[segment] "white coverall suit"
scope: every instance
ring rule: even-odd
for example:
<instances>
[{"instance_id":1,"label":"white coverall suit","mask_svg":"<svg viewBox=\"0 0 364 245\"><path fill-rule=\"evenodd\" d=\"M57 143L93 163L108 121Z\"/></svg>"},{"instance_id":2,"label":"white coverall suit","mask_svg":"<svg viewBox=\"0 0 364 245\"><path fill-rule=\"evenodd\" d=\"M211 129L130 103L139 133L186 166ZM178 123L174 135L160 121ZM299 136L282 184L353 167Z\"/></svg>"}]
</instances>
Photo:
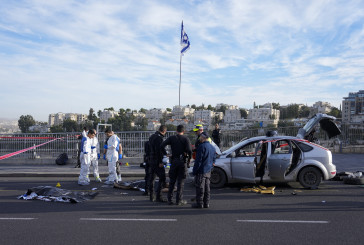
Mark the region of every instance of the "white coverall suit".
<instances>
[{"instance_id":1,"label":"white coverall suit","mask_svg":"<svg viewBox=\"0 0 364 245\"><path fill-rule=\"evenodd\" d=\"M91 165L93 169L93 175L95 179L97 182L101 182L101 180L99 176L98 161L98 159L100 155L100 148L98 140L96 136L95 137L91 139L91 155L90 157Z\"/></svg>"},{"instance_id":2,"label":"white coverall suit","mask_svg":"<svg viewBox=\"0 0 364 245\"><path fill-rule=\"evenodd\" d=\"M91 157L90 159L91 153L91 139L88 137L83 137L81 143L81 151L80 156L81 168L79 177L78 182L79 185L88 185L89 183L88 175L89 169L91 162Z\"/></svg>"},{"instance_id":3,"label":"white coverall suit","mask_svg":"<svg viewBox=\"0 0 364 245\"><path fill-rule=\"evenodd\" d=\"M107 179L108 181L106 182L112 183L117 181L116 164L116 163L118 160L118 154L120 139L114 134L108 139L107 144L107 149L106 156L108 163L109 175Z\"/></svg>"}]
</instances>

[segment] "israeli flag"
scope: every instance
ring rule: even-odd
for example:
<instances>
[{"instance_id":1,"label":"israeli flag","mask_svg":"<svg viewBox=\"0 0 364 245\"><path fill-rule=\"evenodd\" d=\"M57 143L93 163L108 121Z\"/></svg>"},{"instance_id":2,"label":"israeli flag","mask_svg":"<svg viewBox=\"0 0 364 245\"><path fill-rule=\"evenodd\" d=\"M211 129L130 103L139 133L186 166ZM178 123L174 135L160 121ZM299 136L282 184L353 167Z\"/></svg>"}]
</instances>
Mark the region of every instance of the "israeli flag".
<instances>
[{"instance_id":1,"label":"israeli flag","mask_svg":"<svg viewBox=\"0 0 364 245\"><path fill-rule=\"evenodd\" d=\"M182 20L181 31L181 55L185 55L184 54L190 47L190 43L188 37L188 36L185 31L184 29L183 22Z\"/></svg>"}]
</instances>

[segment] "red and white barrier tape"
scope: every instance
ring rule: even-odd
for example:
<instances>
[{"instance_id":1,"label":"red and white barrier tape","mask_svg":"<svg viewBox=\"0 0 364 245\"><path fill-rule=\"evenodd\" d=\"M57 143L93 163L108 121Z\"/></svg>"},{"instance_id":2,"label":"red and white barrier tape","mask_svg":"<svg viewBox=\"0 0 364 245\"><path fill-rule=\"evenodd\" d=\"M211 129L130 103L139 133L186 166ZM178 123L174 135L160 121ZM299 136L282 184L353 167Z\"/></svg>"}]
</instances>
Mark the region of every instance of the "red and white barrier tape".
<instances>
[{"instance_id":1,"label":"red and white barrier tape","mask_svg":"<svg viewBox=\"0 0 364 245\"><path fill-rule=\"evenodd\" d=\"M39 139L42 138L42 139L46 138L47 139L52 138L52 140L46 142L41 144L24 149L11 153L1 156L0 155L0 160L1 160L17 155L27 151L31 150L49 143L57 140L67 138L65 137L58 138L50 137L8 137L11 138L22 139L26 138L30 138L35 139L35 138ZM1 138L9 138L7 137L0 137ZM70 137L76 137L74 136L67 136Z\"/></svg>"}]
</instances>

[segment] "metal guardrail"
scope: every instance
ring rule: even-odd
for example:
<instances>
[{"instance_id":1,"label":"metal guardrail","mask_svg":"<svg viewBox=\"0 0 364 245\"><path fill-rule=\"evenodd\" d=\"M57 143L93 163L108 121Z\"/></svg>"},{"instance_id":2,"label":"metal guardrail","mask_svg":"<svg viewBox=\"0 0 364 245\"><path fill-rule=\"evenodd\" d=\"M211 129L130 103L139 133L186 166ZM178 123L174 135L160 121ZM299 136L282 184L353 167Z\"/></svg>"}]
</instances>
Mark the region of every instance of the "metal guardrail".
<instances>
[{"instance_id":1,"label":"metal guardrail","mask_svg":"<svg viewBox=\"0 0 364 245\"><path fill-rule=\"evenodd\" d=\"M30 133L28 134L0 134L0 156L19 151L20 150L39 145L50 141L56 139L56 140L29 151L13 156L12 158L34 159L41 158L55 158L60 154L66 152L70 158L76 159L81 139L77 137L80 133L59 133L55 134L51 133ZM121 141L123 149L124 156L129 157L142 157L144 153L144 144L154 132L150 131L128 131L126 132L115 132ZM342 127L342 134L336 138L329 140L324 132L319 131L316 135L321 145L328 148L338 143L342 147L360 145L364 145L364 129L360 129L346 128ZM229 131L222 131L221 136L221 143L220 147L222 151L229 148L243 139L265 134L268 129L251 129L253 130ZM295 136L299 127L286 127L288 128L272 129L278 131L278 135L284 135ZM106 137L104 132L97 135L102 150ZM194 131L186 134L194 145L196 138ZM167 137L174 134L176 132L167 132Z\"/></svg>"}]
</instances>

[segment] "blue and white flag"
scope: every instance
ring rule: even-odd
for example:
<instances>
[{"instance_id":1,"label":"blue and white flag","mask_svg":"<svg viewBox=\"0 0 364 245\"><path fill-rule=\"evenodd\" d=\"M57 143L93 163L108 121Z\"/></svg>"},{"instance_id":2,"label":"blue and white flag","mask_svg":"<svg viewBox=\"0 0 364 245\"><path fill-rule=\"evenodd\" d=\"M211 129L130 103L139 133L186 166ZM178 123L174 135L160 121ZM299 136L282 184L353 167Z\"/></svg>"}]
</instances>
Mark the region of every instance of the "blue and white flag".
<instances>
[{"instance_id":1,"label":"blue and white flag","mask_svg":"<svg viewBox=\"0 0 364 245\"><path fill-rule=\"evenodd\" d=\"M181 31L181 55L183 55L190 47L190 43L188 37L188 36L185 31L184 29L183 22L182 20Z\"/></svg>"}]
</instances>

